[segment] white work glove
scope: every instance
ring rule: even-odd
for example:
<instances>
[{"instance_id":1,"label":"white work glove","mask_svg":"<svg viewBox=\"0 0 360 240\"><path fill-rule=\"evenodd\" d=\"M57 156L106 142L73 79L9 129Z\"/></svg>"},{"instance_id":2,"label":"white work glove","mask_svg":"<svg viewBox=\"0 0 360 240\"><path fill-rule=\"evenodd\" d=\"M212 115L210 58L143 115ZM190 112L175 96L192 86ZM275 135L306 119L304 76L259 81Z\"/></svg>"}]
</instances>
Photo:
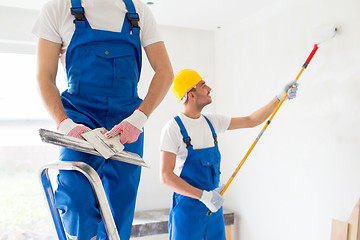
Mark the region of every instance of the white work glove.
<instances>
[{"instance_id":1,"label":"white work glove","mask_svg":"<svg viewBox=\"0 0 360 240\"><path fill-rule=\"evenodd\" d=\"M287 84L286 84L282 91L276 95L277 99L280 101L286 93L289 90L289 91L287 97L287 99L294 99L296 97L296 93L298 88L298 82L297 84L296 80L294 80ZM289 89L292 86L292 88L290 90Z\"/></svg>"},{"instance_id":2,"label":"white work glove","mask_svg":"<svg viewBox=\"0 0 360 240\"><path fill-rule=\"evenodd\" d=\"M214 213L218 211L218 209L220 209L224 201L224 199L220 194L221 191L224 186L221 186L209 192L204 190L199 200L206 205L206 206L210 211Z\"/></svg>"},{"instance_id":3,"label":"white work glove","mask_svg":"<svg viewBox=\"0 0 360 240\"><path fill-rule=\"evenodd\" d=\"M70 118L65 118L67 119L62 120L58 126L58 128L57 129L62 133L69 136L75 137L81 139L83 139L84 138L80 135L83 134L83 133L91 131L91 129L85 125L79 124L74 123Z\"/></svg>"},{"instance_id":4,"label":"white work glove","mask_svg":"<svg viewBox=\"0 0 360 240\"><path fill-rule=\"evenodd\" d=\"M120 134L120 141L122 144L127 143L131 143L136 142L142 130L142 129L146 122L148 118L147 115L138 109L136 109L133 113L132 115L122 121L122 122L115 126L109 131L105 134L106 137L111 138L119 134Z\"/></svg>"}]
</instances>

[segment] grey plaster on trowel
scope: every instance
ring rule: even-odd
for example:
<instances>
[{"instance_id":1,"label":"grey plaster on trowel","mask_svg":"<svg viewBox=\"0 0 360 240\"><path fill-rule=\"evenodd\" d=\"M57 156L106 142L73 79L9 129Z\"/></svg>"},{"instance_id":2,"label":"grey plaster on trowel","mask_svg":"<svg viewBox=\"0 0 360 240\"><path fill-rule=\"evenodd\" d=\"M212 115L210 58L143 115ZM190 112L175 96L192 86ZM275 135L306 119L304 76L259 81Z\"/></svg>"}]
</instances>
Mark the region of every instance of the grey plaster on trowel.
<instances>
[{"instance_id":1,"label":"grey plaster on trowel","mask_svg":"<svg viewBox=\"0 0 360 240\"><path fill-rule=\"evenodd\" d=\"M39 129L39 134L42 141L48 143L64 147L82 152L94 155L101 156L101 154L91 145L87 141L73 137L68 136L60 133L51 131L44 129ZM143 159L137 154L125 151L121 151L113 156L111 159L120 161L145 167L149 167Z\"/></svg>"},{"instance_id":2,"label":"grey plaster on trowel","mask_svg":"<svg viewBox=\"0 0 360 240\"><path fill-rule=\"evenodd\" d=\"M111 157L120 152L123 151L124 147L121 143L120 140L120 135L117 135L111 138L107 138L104 134L108 131L104 128L98 128L91 131L82 134L82 137L88 141L105 159L111 158Z\"/></svg>"}]
</instances>

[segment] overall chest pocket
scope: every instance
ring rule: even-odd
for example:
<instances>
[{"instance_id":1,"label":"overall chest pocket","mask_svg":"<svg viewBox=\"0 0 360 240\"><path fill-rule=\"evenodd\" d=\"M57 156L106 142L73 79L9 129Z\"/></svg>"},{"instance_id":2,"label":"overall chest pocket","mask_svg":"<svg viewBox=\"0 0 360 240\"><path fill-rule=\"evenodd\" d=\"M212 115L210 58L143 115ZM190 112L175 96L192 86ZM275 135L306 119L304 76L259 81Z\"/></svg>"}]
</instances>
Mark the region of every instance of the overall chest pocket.
<instances>
[{"instance_id":1,"label":"overall chest pocket","mask_svg":"<svg viewBox=\"0 0 360 240\"><path fill-rule=\"evenodd\" d=\"M122 96L133 96L137 90L137 84L139 76L137 60L137 53L135 49L132 45L126 44L104 43L99 44L94 44L93 48L94 56L94 68L97 69L98 79L102 79L102 86L107 87L111 87L115 91L121 91Z\"/></svg>"},{"instance_id":2,"label":"overall chest pocket","mask_svg":"<svg viewBox=\"0 0 360 240\"><path fill-rule=\"evenodd\" d=\"M211 151L210 155L203 155L200 160L200 163L203 168L207 170L204 171L208 172L209 176L214 187L215 188L219 182L220 178L220 173L221 175L220 168L220 159L216 153L212 152Z\"/></svg>"}]
</instances>

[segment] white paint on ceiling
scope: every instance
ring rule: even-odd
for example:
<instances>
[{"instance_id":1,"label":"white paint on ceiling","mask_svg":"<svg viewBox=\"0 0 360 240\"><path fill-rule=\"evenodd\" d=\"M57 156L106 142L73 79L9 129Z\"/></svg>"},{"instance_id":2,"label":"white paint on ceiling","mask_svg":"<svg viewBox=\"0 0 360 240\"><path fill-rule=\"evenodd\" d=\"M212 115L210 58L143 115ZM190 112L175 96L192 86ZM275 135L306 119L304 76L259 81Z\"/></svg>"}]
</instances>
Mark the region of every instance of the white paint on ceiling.
<instances>
[{"instance_id":1,"label":"white paint on ceiling","mask_svg":"<svg viewBox=\"0 0 360 240\"><path fill-rule=\"evenodd\" d=\"M146 0L145 2L150 1L154 3L153 5L149 5L158 23L162 25L166 25L209 30L215 30L219 27L231 27L234 20L244 19L244 21L254 16L261 17L265 14L271 14L272 11L277 11L298 0L258 0L254 1L236 0L183 0L179 1L163 0ZM0 7L4 6L29 9L39 10L47 0L0 0Z\"/></svg>"}]
</instances>

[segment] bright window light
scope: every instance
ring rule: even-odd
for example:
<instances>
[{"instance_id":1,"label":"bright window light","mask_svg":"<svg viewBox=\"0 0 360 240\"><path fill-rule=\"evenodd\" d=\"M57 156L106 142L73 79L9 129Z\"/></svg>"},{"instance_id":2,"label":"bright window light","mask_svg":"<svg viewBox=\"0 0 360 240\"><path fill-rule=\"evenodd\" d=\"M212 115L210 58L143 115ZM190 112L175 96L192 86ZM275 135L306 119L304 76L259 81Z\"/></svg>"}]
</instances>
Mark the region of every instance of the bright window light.
<instances>
[{"instance_id":1,"label":"bright window light","mask_svg":"<svg viewBox=\"0 0 360 240\"><path fill-rule=\"evenodd\" d=\"M44 128L56 131L56 127L45 107L38 92L36 76L37 72L37 59L36 55L8 53L0 53L0 65L2 66L0 74L0 130L2 137L0 140L0 146L21 146L38 145L42 144L38 134L38 128ZM66 88L66 80L65 73L60 63L59 65L57 82L60 92Z\"/></svg>"},{"instance_id":2,"label":"bright window light","mask_svg":"<svg viewBox=\"0 0 360 240\"><path fill-rule=\"evenodd\" d=\"M0 63L1 67L0 78L0 131L1 135L0 144L0 239L56 239L56 233L51 224L51 219L46 207L46 203L40 190L38 173L40 166L58 159L58 148L41 142L38 132L39 127L57 131L56 127L45 109L37 90L36 72L37 66L37 57L33 55L6 53L0 53ZM60 65L59 71L59 78L65 79ZM61 84L65 85L67 81L58 79Z\"/></svg>"},{"instance_id":3,"label":"bright window light","mask_svg":"<svg viewBox=\"0 0 360 240\"><path fill-rule=\"evenodd\" d=\"M37 69L37 59L36 55L19 54L9 53L0 53L0 64L2 68L0 81L1 85L0 92L0 107L1 111L0 116L0 120L22 120L26 119L31 120L50 119L50 117L46 110L38 92L37 87L36 73ZM63 88L66 83L65 79L65 74L61 65L59 68L57 81Z\"/></svg>"}]
</instances>

